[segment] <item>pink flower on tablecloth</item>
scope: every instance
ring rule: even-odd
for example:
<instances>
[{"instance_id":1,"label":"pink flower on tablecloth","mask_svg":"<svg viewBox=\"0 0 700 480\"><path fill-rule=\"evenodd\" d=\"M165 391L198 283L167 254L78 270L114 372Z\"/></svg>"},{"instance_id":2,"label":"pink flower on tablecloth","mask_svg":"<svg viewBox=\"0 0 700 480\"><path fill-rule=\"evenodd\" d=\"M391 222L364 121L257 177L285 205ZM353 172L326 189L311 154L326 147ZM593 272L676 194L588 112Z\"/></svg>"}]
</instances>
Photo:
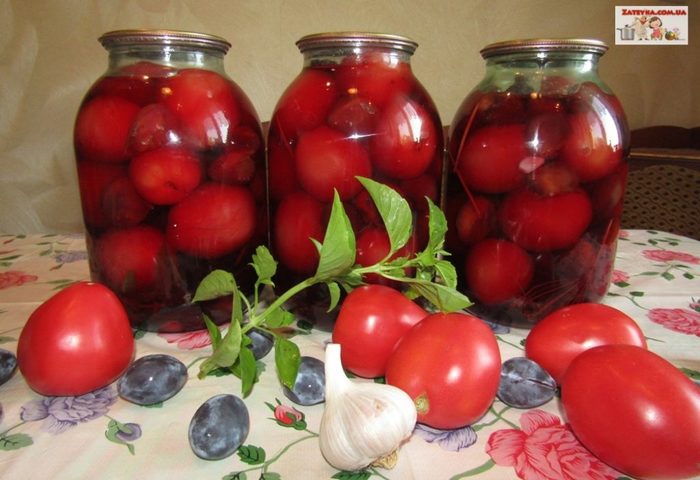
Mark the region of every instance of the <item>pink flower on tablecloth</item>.
<instances>
[{"instance_id":1,"label":"pink flower on tablecloth","mask_svg":"<svg viewBox=\"0 0 700 480\"><path fill-rule=\"evenodd\" d=\"M26 283L36 281L38 278L38 276L30 274L25 273L21 271L8 271L4 272L0 272L0 289L4 289L9 288L15 286L20 286Z\"/></svg>"},{"instance_id":2,"label":"pink flower on tablecloth","mask_svg":"<svg viewBox=\"0 0 700 480\"><path fill-rule=\"evenodd\" d=\"M109 407L116 402L117 393L110 385L84 395L65 397L46 397L28 402L21 408L20 418L25 421L42 421L41 430L56 434L61 433L81 423L86 422L104 415L109 411Z\"/></svg>"},{"instance_id":3,"label":"pink flower on tablecloth","mask_svg":"<svg viewBox=\"0 0 700 480\"><path fill-rule=\"evenodd\" d=\"M607 479L612 480L618 478L621 474L605 464L590 453L576 438L568 426L563 424L556 415L537 409L524 413L520 418L521 430L513 429L499 430L491 434L487 442L486 451L497 465L512 466L519 478L551 480L559 479L584 480L598 480Z\"/></svg>"},{"instance_id":4,"label":"pink flower on tablecloth","mask_svg":"<svg viewBox=\"0 0 700 480\"><path fill-rule=\"evenodd\" d=\"M700 313L696 311L679 308L654 308L649 311L648 318L652 321L666 328L677 332L691 335L700 336Z\"/></svg>"},{"instance_id":5,"label":"pink flower on tablecloth","mask_svg":"<svg viewBox=\"0 0 700 480\"><path fill-rule=\"evenodd\" d=\"M678 261L693 264L700 264L700 258L688 253L666 250L657 249L653 250L643 250L642 255L646 258L653 261L667 262Z\"/></svg>"},{"instance_id":6,"label":"pink flower on tablecloth","mask_svg":"<svg viewBox=\"0 0 700 480\"><path fill-rule=\"evenodd\" d=\"M307 426L304 413L301 412L293 407L283 404L276 398L276 406L269 402L265 402L268 407L273 413L274 419L278 425L291 428L298 430L304 430Z\"/></svg>"},{"instance_id":7,"label":"pink flower on tablecloth","mask_svg":"<svg viewBox=\"0 0 700 480\"><path fill-rule=\"evenodd\" d=\"M629 279L629 274L623 271L619 270L613 270L611 282L612 281L613 284L624 283L628 283Z\"/></svg>"},{"instance_id":8,"label":"pink flower on tablecloth","mask_svg":"<svg viewBox=\"0 0 700 480\"><path fill-rule=\"evenodd\" d=\"M618 238L628 238L629 236L629 232L625 230L619 230L618 234Z\"/></svg>"},{"instance_id":9,"label":"pink flower on tablecloth","mask_svg":"<svg viewBox=\"0 0 700 480\"><path fill-rule=\"evenodd\" d=\"M211 345L211 339L207 329L180 333L160 333L157 335L164 339L170 344L175 343L178 348L185 350L192 350L207 347Z\"/></svg>"}]
</instances>

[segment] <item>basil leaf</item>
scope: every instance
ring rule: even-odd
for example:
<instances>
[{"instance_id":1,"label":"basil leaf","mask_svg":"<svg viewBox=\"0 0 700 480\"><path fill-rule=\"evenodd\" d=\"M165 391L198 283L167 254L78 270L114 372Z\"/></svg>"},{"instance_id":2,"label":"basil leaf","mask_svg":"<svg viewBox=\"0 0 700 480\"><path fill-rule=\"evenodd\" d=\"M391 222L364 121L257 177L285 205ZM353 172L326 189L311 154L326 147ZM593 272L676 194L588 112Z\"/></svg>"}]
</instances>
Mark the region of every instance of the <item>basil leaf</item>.
<instances>
[{"instance_id":1,"label":"basil leaf","mask_svg":"<svg viewBox=\"0 0 700 480\"><path fill-rule=\"evenodd\" d=\"M446 260L440 260L435 263L435 269L439 277L441 282L446 286L452 288L457 288L457 274L456 269L453 264Z\"/></svg>"},{"instance_id":2,"label":"basil leaf","mask_svg":"<svg viewBox=\"0 0 700 480\"><path fill-rule=\"evenodd\" d=\"M272 278L275 274L277 270L277 263L270 252L266 247L261 245L257 247L256 251L252 256L252 262L251 264L255 270L258 278L257 283L260 284L274 285Z\"/></svg>"},{"instance_id":3,"label":"basil leaf","mask_svg":"<svg viewBox=\"0 0 700 480\"><path fill-rule=\"evenodd\" d=\"M294 315L290 312L281 308L270 311L266 318L265 323L268 328L277 328L287 326L293 323L295 319Z\"/></svg>"},{"instance_id":4,"label":"basil leaf","mask_svg":"<svg viewBox=\"0 0 700 480\"><path fill-rule=\"evenodd\" d=\"M355 264L356 246L354 233L350 222L337 192L335 190L332 208L322 245L315 241L320 254L319 263L315 276L316 280L323 280L342 275Z\"/></svg>"},{"instance_id":5,"label":"basil leaf","mask_svg":"<svg viewBox=\"0 0 700 480\"><path fill-rule=\"evenodd\" d=\"M448 228L446 218L443 212L427 196L426 198L429 208L429 236L428 245L426 249L432 252L439 252L443 247L444 241Z\"/></svg>"},{"instance_id":6,"label":"basil leaf","mask_svg":"<svg viewBox=\"0 0 700 480\"><path fill-rule=\"evenodd\" d=\"M200 379L206 377L209 372L219 367L229 367L234 364L239 357L241 349L241 345L242 335L240 322L232 321L226 334L210 356L200 366L200 371L198 375Z\"/></svg>"},{"instance_id":7,"label":"basil leaf","mask_svg":"<svg viewBox=\"0 0 700 480\"><path fill-rule=\"evenodd\" d=\"M285 338L277 336L275 343L275 362L279 378L282 384L290 389L294 386L300 363L300 352L298 346L293 342Z\"/></svg>"},{"instance_id":8,"label":"basil leaf","mask_svg":"<svg viewBox=\"0 0 700 480\"><path fill-rule=\"evenodd\" d=\"M421 281L412 279L403 280L410 285L412 289L431 303L442 312L452 312L462 310L472 305L472 303L466 296L454 289L437 283Z\"/></svg>"},{"instance_id":9,"label":"basil leaf","mask_svg":"<svg viewBox=\"0 0 700 480\"><path fill-rule=\"evenodd\" d=\"M327 311L328 312L332 311L337 305L340 299L340 286L335 282L327 282L326 284L329 290L330 301Z\"/></svg>"},{"instance_id":10,"label":"basil leaf","mask_svg":"<svg viewBox=\"0 0 700 480\"><path fill-rule=\"evenodd\" d=\"M240 368L240 376L242 383L242 393L243 397L247 397L250 393L257 378L257 365L252 351L248 348L244 348L240 350L239 360Z\"/></svg>"},{"instance_id":11,"label":"basil leaf","mask_svg":"<svg viewBox=\"0 0 700 480\"><path fill-rule=\"evenodd\" d=\"M357 177L372 198L381 216L389 237L391 249L389 256L394 253L406 244L411 235L413 218L412 212L408 203L401 195L391 188L385 185L365 177Z\"/></svg>"},{"instance_id":12,"label":"basil leaf","mask_svg":"<svg viewBox=\"0 0 700 480\"><path fill-rule=\"evenodd\" d=\"M200 283L197 288L192 302L194 302L210 300L233 294L232 293L237 289L235 280L232 274L223 270L214 270L207 275Z\"/></svg>"},{"instance_id":13,"label":"basil leaf","mask_svg":"<svg viewBox=\"0 0 700 480\"><path fill-rule=\"evenodd\" d=\"M221 332L218 327L207 315L202 315L209 334L211 341L212 346L215 350L221 342L222 337Z\"/></svg>"}]
</instances>

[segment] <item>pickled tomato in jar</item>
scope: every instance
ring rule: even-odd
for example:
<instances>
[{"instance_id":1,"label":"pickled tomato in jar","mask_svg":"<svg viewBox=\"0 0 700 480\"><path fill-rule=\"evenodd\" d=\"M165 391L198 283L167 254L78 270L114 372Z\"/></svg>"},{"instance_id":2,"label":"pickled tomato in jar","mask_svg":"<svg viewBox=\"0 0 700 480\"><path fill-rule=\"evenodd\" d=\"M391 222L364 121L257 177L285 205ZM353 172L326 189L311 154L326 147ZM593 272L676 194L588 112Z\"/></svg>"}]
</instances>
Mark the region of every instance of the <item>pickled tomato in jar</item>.
<instances>
[{"instance_id":1,"label":"pickled tomato in jar","mask_svg":"<svg viewBox=\"0 0 700 480\"><path fill-rule=\"evenodd\" d=\"M259 118L245 94L226 74L222 60L230 45L226 40L207 34L161 30L125 30L106 33L99 40L109 53L109 70L91 86L80 106L75 123L74 138L78 177L92 279L110 286L124 304L135 327L163 331L180 331L204 328L203 313L220 323L229 319L230 303L213 301L197 303L191 301L198 283L212 270L219 268L232 272L244 290L252 287L253 276L247 264L254 247L267 241L266 195L264 149Z\"/></svg>"},{"instance_id":2,"label":"pickled tomato in jar","mask_svg":"<svg viewBox=\"0 0 700 480\"><path fill-rule=\"evenodd\" d=\"M414 212L414 237L400 253L410 255L424 248L427 238L427 196L436 203L440 202L443 153L443 137L440 119L431 98L411 71L410 58L418 45L411 40L395 35L342 32L310 35L298 40L297 45L304 56L303 69L282 94L271 118L268 142L268 154L272 244L274 254L289 279L312 275L318 263L318 254L311 239L322 241L334 194L336 190L352 223L358 243L358 261L370 264L385 257L389 251L386 230L379 214L357 177L368 177L394 188L408 201ZM374 276L365 281L382 281Z\"/></svg>"},{"instance_id":3,"label":"pickled tomato in jar","mask_svg":"<svg viewBox=\"0 0 700 480\"><path fill-rule=\"evenodd\" d=\"M447 245L460 274L460 286L476 304L474 311L491 320L511 325L530 326L555 309L573 303L599 301L607 290L611 276L626 180L629 133L624 113L618 100L597 75L598 61L608 47L596 40L558 40L536 39L503 42L487 46L480 52L486 61L486 75L461 104L451 124L448 149L450 166L445 208L449 226Z\"/></svg>"}]
</instances>

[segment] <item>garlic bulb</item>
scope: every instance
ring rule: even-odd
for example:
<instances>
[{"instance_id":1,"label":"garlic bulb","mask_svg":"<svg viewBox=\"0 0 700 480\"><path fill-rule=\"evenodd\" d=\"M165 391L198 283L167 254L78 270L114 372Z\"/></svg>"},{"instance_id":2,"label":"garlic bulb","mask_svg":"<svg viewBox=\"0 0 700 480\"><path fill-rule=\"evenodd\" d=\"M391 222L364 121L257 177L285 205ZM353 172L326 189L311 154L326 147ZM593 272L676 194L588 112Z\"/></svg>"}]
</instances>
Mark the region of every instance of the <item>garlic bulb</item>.
<instances>
[{"instance_id":1,"label":"garlic bulb","mask_svg":"<svg viewBox=\"0 0 700 480\"><path fill-rule=\"evenodd\" d=\"M344 373L341 361L340 344L329 344L326 349L325 368L326 385L325 400L325 408L321 421L319 439L321 452L328 463L341 470L352 471L364 468L371 464L391 468L396 460L396 453L402 442L410 436L415 426L417 418L416 408L410 396L401 390L393 386L368 382L351 382Z\"/></svg>"}]
</instances>

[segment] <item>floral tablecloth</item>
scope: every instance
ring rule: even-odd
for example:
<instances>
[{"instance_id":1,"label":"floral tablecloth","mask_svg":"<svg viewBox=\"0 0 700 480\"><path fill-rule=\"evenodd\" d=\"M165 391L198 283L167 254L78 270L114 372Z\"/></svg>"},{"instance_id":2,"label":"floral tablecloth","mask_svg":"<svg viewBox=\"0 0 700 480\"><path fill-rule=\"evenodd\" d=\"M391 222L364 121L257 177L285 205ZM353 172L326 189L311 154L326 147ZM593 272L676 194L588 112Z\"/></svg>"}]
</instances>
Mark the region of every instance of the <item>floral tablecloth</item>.
<instances>
[{"instance_id":1,"label":"floral tablecloth","mask_svg":"<svg viewBox=\"0 0 700 480\"><path fill-rule=\"evenodd\" d=\"M319 453L317 434L323 406L298 407L285 397L275 375L272 354L264 359L267 368L245 402L251 414L251 431L243 446L232 456L220 461L205 461L193 455L188 442L188 425L196 409L209 398L220 393L240 394L239 380L232 376L197 378L199 360L210 351L208 333L162 334L137 332L136 357L152 353L167 353L178 358L189 367L189 381L175 397L154 407L140 407L119 398L114 384L80 397L42 397L28 388L18 370L0 389L0 479L160 478L293 479L353 479L546 478L616 478L621 476L592 457L575 439L563 420L557 398L533 410L516 410L496 401L485 417L470 427L449 433L418 428L401 452L398 464L393 470L374 469L352 474L332 469ZM612 287L603 302L626 312L638 322L649 340L649 347L695 378L700 374L700 241L653 231L621 231ZM15 353L21 329L34 308L66 284L89 278L83 235L0 235L0 347ZM496 330L503 359L523 354L522 342L528 331L501 327ZM295 337L303 354L321 358L328 333L312 330L309 335Z\"/></svg>"}]
</instances>

